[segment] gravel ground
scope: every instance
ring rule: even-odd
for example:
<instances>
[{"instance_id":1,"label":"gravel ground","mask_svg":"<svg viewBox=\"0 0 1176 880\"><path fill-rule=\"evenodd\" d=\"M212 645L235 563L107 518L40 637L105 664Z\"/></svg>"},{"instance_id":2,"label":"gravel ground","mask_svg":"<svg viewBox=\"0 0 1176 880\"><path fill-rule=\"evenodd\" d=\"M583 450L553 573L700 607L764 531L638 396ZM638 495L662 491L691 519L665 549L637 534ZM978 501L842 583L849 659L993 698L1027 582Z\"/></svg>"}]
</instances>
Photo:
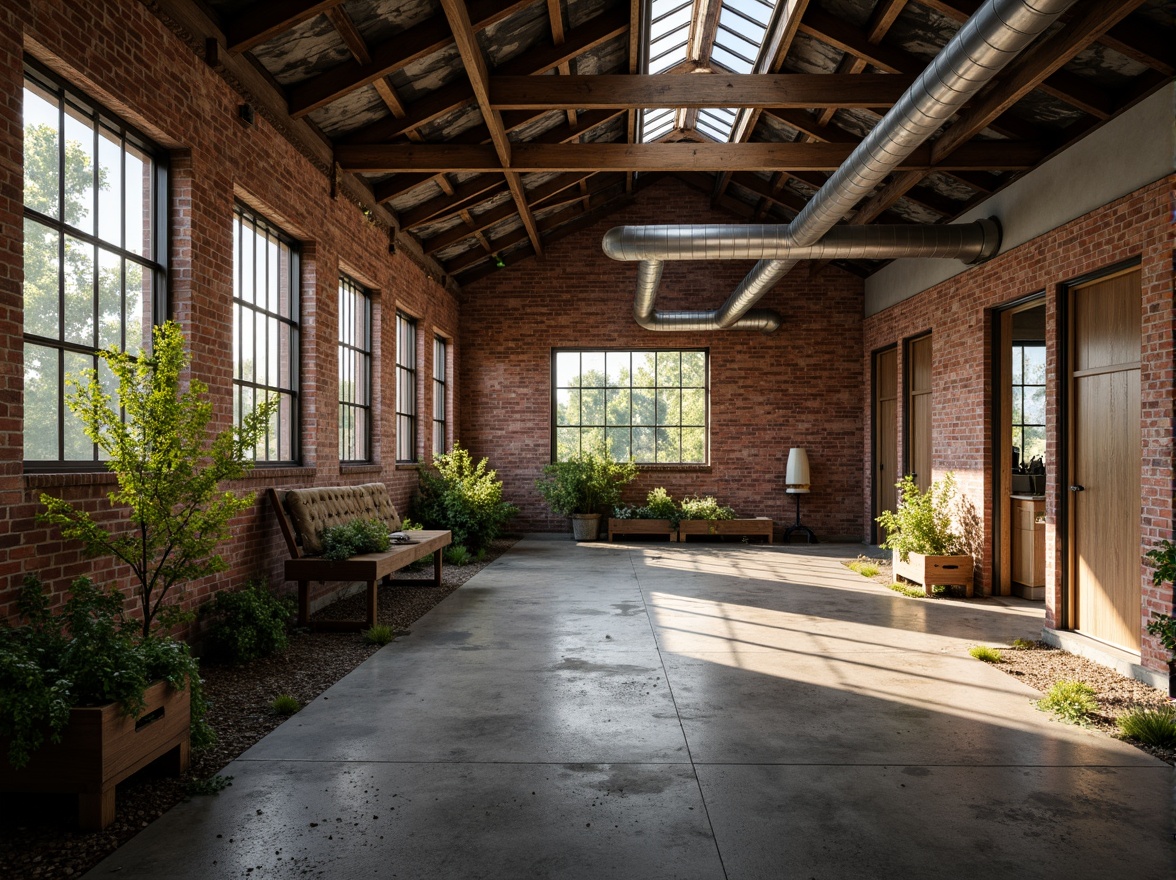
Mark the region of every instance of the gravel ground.
<instances>
[{"instance_id":1,"label":"gravel ground","mask_svg":"<svg viewBox=\"0 0 1176 880\"><path fill-rule=\"evenodd\" d=\"M211 705L209 720L218 733L218 745L194 754L189 774L180 779L161 777L146 770L118 786L116 821L102 832L86 833L74 829L75 799L60 795L6 795L0 799L0 879L9 880L65 878L81 875L175 804L190 797L188 785L217 775L221 769L283 721L269 710L269 703L280 694L290 694L305 704L368 658L378 648L365 644L358 634L298 633L284 653L240 667L208 666L202 671ZM1090 726L1111 736L1118 732L1112 718L1135 704L1163 705L1168 699L1163 693L1075 655L1038 645L1034 648L1005 650L997 667L1043 693L1057 680L1082 679L1096 691L1103 713ZM512 546L516 538L496 541L483 561L463 567L445 566L442 588L431 587L431 563L403 576L420 578L423 586L386 589L380 593L379 620L402 632L447 595ZM364 597L360 595L335 603L316 616L327 618L362 618ZM1176 750L1157 750L1133 743L1171 764L1176 763ZM885 571L874 580L889 582Z\"/></svg>"}]
</instances>

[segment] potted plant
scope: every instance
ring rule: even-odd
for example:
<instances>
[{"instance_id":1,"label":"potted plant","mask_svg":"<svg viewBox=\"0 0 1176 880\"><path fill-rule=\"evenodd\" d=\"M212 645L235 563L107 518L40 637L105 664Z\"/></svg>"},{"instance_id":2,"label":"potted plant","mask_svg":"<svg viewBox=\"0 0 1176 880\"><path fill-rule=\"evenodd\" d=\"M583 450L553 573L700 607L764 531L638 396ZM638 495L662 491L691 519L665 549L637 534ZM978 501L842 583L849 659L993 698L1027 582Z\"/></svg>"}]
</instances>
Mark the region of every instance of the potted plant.
<instances>
[{"instance_id":1,"label":"potted plant","mask_svg":"<svg viewBox=\"0 0 1176 880\"><path fill-rule=\"evenodd\" d=\"M608 522L608 536L610 543L617 534L666 536L672 543L675 539L681 509L664 488L658 487L648 492L645 506L616 506Z\"/></svg>"},{"instance_id":2,"label":"potted plant","mask_svg":"<svg viewBox=\"0 0 1176 880\"><path fill-rule=\"evenodd\" d=\"M1151 635L1157 637L1169 655L1169 698L1176 698L1176 617L1167 614L1153 613L1153 619L1147 623L1147 632ZM1160 587L1164 582L1176 584L1176 544L1164 539L1157 547L1145 554L1154 563L1153 584Z\"/></svg>"},{"instance_id":3,"label":"potted plant","mask_svg":"<svg viewBox=\"0 0 1176 880\"><path fill-rule=\"evenodd\" d=\"M901 493L897 511L886 511L875 520L886 530L886 539L880 546L893 552L894 575L923 585L927 595L931 595L933 586L964 586L967 597L973 593L973 561L971 556L962 552L963 540L956 530L953 519L956 491L954 473L948 472L942 479L932 483L925 492L921 492L911 476L906 476L896 485Z\"/></svg>"},{"instance_id":4,"label":"potted plant","mask_svg":"<svg viewBox=\"0 0 1176 880\"><path fill-rule=\"evenodd\" d=\"M536 487L550 508L557 514L571 517L574 538L579 541L596 540L599 532L599 523L602 513L613 508L619 502L623 487L637 476L637 466L631 462L618 462L601 453L591 452L546 465L543 470L544 477L536 482Z\"/></svg>"},{"instance_id":5,"label":"potted plant","mask_svg":"<svg viewBox=\"0 0 1176 880\"><path fill-rule=\"evenodd\" d=\"M0 789L10 791L77 792L79 825L86 830L102 829L114 819L116 784L157 759L167 756L175 773L186 771L190 746L208 746L215 738L203 718L205 708L197 664L186 644L167 637L141 634L138 623L123 616L124 597L118 589L101 590L84 577L75 581L61 611L53 612L39 580L28 576L17 605L24 624L0 628Z\"/></svg>"}]
</instances>

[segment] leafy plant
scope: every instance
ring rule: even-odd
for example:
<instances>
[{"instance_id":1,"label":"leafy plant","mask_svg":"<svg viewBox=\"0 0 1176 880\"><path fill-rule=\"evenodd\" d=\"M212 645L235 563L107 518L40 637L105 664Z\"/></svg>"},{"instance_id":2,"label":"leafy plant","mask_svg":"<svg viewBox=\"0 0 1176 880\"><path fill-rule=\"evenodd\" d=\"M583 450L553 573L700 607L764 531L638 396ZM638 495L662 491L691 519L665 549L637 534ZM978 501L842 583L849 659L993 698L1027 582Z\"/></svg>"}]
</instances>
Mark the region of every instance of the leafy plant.
<instances>
[{"instance_id":1,"label":"leafy plant","mask_svg":"<svg viewBox=\"0 0 1176 880\"><path fill-rule=\"evenodd\" d=\"M117 400L105 391L95 370L66 378L73 391L66 403L82 422L87 437L97 445L119 484L108 496L111 505L124 513L120 520L97 522L89 512L45 493L39 497L46 510L37 516L40 521L57 525L66 539L80 541L89 556L112 556L129 565L135 577L142 616L142 635L148 636L157 617L165 630L184 618L177 603L163 604L176 585L227 569L227 564L214 549L228 536L230 519L253 504L254 493L239 495L218 489L222 482L241 479L252 467L252 452L265 431L277 400L265 402L244 418L241 425L208 438L212 411L205 384L187 376L189 362L180 325L170 322L154 328L154 352L137 356L112 348L98 353L118 383Z\"/></svg>"},{"instance_id":2,"label":"leafy plant","mask_svg":"<svg viewBox=\"0 0 1176 880\"><path fill-rule=\"evenodd\" d=\"M1039 709L1049 712L1059 719L1071 723L1081 725L1086 724L1092 716L1098 712L1096 693L1090 686L1081 681L1063 680L1054 683L1043 699L1036 704Z\"/></svg>"},{"instance_id":3,"label":"leafy plant","mask_svg":"<svg viewBox=\"0 0 1176 880\"><path fill-rule=\"evenodd\" d=\"M637 466L631 462L618 462L600 453L587 453L546 465L543 470L544 477L536 482L536 487L550 508L560 515L601 513L618 505L623 487L637 477Z\"/></svg>"},{"instance_id":4,"label":"leafy plant","mask_svg":"<svg viewBox=\"0 0 1176 880\"><path fill-rule=\"evenodd\" d=\"M642 506L619 505L614 508L613 517L620 519L664 519L669 521L672 528L676 527L680 518L681 512L678 505L664 488L658 487L651 490L647 496L646 504Z\"/></svg>"},{"instance_id":5,"label":"leafy plant","mask_svg":"<svg viewBox=\"0 0 1176 880\"><path fill-rule=\"evenodd\" d=\"M1166 582L1176 584L1176 544L1164 539L1145 555L1154 563L1153 582L1157 587ZM1167 650L1170 656L1170 662L1176 662L1176 618L1166 614L1153 613L1153 619L1147 623L1147 633L1159 638L1163 647Z\"/></svg>"},{"instance_id":6,"label":"leafy plant","mask_svg":"<svg viewBox=\"0 0 1176 880\"><path fill-rule=\"evenodd\" d=\"M294 603L289 598L274 596L263 581L251 581L241 591L221 591L200 609L200 616L213 621L206 635L206 644L210 655L234 664L241 664L285 649L288 644L287 632L290 619L294 612Z\"/></svg>"},{"instance_id":7,"label":"leafy plant","mask_svg":"<svg viewBox=\"0 0 1176 880\"><path fill-rule=\"evenodd\" d=\"M394 632L391 626L383 624L377 624L362 632L363 640L367 643L379 646L383 646L391 642L394 637Z\"/></svg>"},{"instance_id":8,"label":"leafy plant","mask_svg":"<svg viewBox=\"0 0 1176 880\"><path fill-rule=\"evenodd\" d=\"M1022 638L1017 638L1012 641L1011 645L1013 649L1029 650L1036 649L1038 646L1036 642Z\"/></svg>"},{"instance_id":9,"label":"leafy plant","mask_svg":"<svg viewBox=\"0 0 1176 880\"><path fill-rule=\"evenodd\" d=\"M932 595L928 596L924 589L916 587L900 582L895 582L888 585L889 589L907 597L922 599L928 598L937 599L942 597L945 591L943 587L935 585L932 589Z\"/></svg>"},{"instance_id":10,"label":"leafy plant","mask_svg":"<svg viewBox=\"0 0 1176 880\"><path fill-rule=\"evenodd\" d=\"M688 496L681 501L680 506L680 520L728 520L734 518L734 512L732 508L720 505L713 496Z\"/></svg>"},{"instance_id":11,"label":"leafy plant","mask_svg":"<svg viewBox=\"0 0 1176 880\"><path fill-rule=\"evenodd\" d=\"M270 708L274 714L285 716L289 716L298 712L302 707L300 701L295 697L289 694L280 694L271 701Z\"/></svg>"},{"instance_id":12,"label":"leafy plant","mask_svg":"<svg viewBox=\"0 0 1176 880\"><path fill-rule=\"evenodd\" d=\"M103 590L84 577L75 581L61 611L52 612L40 580L28 575L18 601L19 615L28 622L21 626L0 626L0 737L9 740L8 761L15 769L24 766L33 752L47 741L59 743L73 707L119 702L125 715L137 716L145 707L145 690L161 678L177 689L190 688L192 746L200 749L216 740L204 717L206 709L197 662L185 643L165 637L140 634L138 624L123 615L124 596L116 589Z\"/></svg>"},{"instance_id":13,"label":"leafy plant","mask_svg":"<svg viewBox=\"0 0 1176 880\"><path fill-rule=\"evenodd\" d=\"M356 520L323 529L320 536L322 547L322 557L331 560L343 560L359 554L387 551L390 545L388 526L380 520Z\"/></svg>"},{"instance_id":14,"label":"leafy plant","mask_svg":"<svg viewBox=\"0 0 1176 880\"><path fill-rule=\"evenodd\" d=\"M454 544L444 549L444 561L449 564L457 566L464 566L474 562L474 556L465 546L458 544Z\"/></svg>"},{"instance_id":15,"label":"leafy plant","mask_svg":"<svg viewBox=\"0 0 1176 880\"><path fill-rule=\"evenodd\" d=\"M880 568L874 561L864 558L860 558L846 563L846 567L866 578L872 578L877 576L880 572Z\"/></svg>"},{"instance_id":16,"label":"leafy plant","mask_svg":"<svg viewBox=\"0 0 1176 880\"><path fill-rule=\"evenodd\" d=\"M185 786L186 793L190 796L214 796L232 785L233 776L223 776L218 774L201 779L192 779Z\"/></svg>"},{"instance_id":17,"label":"leafy plant","mask_svg":"<svg viewBox=\"0 0 1176 880\"><path fill-rule=\"evenodd\" d=\"M962 539L954 530L953 519L956 491L954 474L949 472L940 480L933 482L925 493L920 490L911 476L905 476L896 484L901 496L897 511L884 511L876 520L886 532L886 540L879 546L898 552L901 559L906 562L911 552L927 555L955 555L962 551Z\"/></svg>"},{"instance_id":18,"label":"leafy plant","mask_svg":"<svg viewBox=\"0 0 1176 880\"><path fill-rule=\"evenodd\" d=\"M1002 662L1001 650L989 646L979 645L969 649L969 654L974 658L984 662L994 664Z\"/></svg>"},{"instance_id":19,"label":"leafy plant","mask_svg":"<svg viewBox=\"0 0 1176 880\"><path fill-rule=\"evenodd\" d=\"M1137 706L1115 720L1122 734L1145 744L1161 748L1176 748L1176 706L1168 704L1156 707Z\"/></svg>"},{"instance_id":20,"label":"leafy plant","mask_svg":"<svg viewBox=\"0 0 1176 880\"><path fill-rule=\"evenodd\" d=\"M475 466L468 451L455 443L452 452L433 456L433 469L422 468L419 472L419 492L413 501L412 512L426 527L451 530L455 544L461 544L474 553L483 549L500 534L508 521L518 513L518 508L502 499L503 484L497 477L495 470L487 470L488 460L484 458Z\"/></svg>"}]
</instances>

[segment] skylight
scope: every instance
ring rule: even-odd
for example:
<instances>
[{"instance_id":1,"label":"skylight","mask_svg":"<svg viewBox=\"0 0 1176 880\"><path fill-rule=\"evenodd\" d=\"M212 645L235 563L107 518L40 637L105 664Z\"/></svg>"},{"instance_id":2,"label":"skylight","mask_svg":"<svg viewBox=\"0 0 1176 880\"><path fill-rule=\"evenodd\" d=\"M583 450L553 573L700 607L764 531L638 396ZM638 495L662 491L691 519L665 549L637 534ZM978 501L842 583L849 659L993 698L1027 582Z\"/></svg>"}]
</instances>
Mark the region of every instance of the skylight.
<instances>
[{"instance_id":1,"label":"skylight","mask_svg":"<svg viewBox=\"0 0 1176 880\"><path fill-rule=\"evenodd\" d=\"M778 0L721 0L716 11L715 0L650 0L646 72L653 74L663 73L691 60L701 67L741 74L765 71L764 47ZM684 124L687 114L675 108L656 108L640 111L640 141L649 143L665 136ZM694 129L703 136L720 142L729 141L739 116L739 111L727 108L697 110ZM703 38L713 28L713 39Z\"/></svg>"}]
</instances>

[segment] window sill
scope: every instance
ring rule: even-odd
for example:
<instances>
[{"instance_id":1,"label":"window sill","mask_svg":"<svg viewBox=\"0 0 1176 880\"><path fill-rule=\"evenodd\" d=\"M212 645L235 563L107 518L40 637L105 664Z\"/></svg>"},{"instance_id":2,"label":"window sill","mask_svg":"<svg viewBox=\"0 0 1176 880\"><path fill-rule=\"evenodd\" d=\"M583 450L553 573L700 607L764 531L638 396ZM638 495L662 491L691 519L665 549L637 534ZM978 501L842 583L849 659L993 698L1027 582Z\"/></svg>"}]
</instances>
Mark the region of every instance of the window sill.
<instances>
[{"instance_id":1,"label":"window sill","mask_svg":"<svg viewBox=\"0 0 1176 880\"><path fill-rule=\"evenodd\" d=\"M348 463L340 462L340 474L347 474L379 473L384 470L383 466L377 463Z\"/></svg>"},{"instance_id":2,"label":"window sill","mask_svg":"<svg viewBox=\"0 0 1176 880\"><path fill-rule=\"evenodd\" d=\"M95 485L111 485L117 482L116 474L106 470L90 471L27 472L23 474L24 482L26 487L40 489Z\"/></svg>"}]
</instances>

